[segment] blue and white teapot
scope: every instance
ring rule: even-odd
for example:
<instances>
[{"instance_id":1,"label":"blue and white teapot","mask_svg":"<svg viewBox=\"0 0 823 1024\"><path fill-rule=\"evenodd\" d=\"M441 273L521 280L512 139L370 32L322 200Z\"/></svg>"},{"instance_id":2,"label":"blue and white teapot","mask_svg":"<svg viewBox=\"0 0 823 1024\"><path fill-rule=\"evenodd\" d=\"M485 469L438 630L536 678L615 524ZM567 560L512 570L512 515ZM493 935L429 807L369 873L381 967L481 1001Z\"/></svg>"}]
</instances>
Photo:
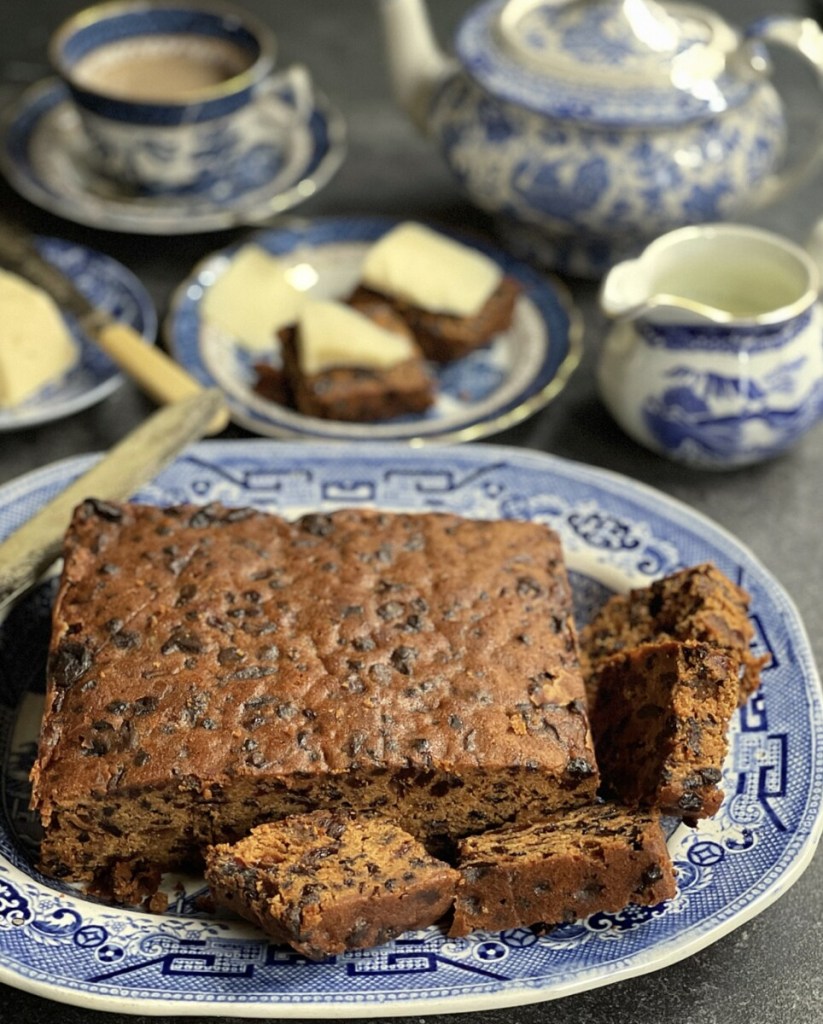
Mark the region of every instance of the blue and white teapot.
<instances>
[{"instance_id":1,"label":"blue and white teapot","mask_svg":"<svg viewBox=\"0 0 823 1024\"><path fill-rule=\"evenodd\" d=\"M515 252L563 272L597 277L618 260L640 250L647 240L682 225L728 218L745 206L770 201L815 163L820 147L813 147L791 168L782 168L787 133L783 105L772 81L764 41L790 47L812 64L823 84L823 33L814 20L779 15L763 19L741 34L712 12L697 5L646 0L487 0L467 14L456 33L456 59L444 56L434 41L423 0L380 0L395 96L435 141L473 203L500 217L501 232Z\"/></svg>"}]
</instances>

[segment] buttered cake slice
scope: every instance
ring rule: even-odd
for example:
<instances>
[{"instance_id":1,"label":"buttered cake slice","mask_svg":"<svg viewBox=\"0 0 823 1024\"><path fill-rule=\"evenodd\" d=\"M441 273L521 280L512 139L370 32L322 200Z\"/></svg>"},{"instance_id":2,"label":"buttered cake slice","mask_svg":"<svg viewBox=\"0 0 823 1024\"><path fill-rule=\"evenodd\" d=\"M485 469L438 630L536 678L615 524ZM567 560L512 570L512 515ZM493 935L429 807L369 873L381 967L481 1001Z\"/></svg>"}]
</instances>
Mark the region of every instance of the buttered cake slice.
<instances>
[{"instance_id":1,"label":"buttered cake slice","mask_svg":"<svg viewBox=\"0 0 823 1024\"><path fill-rule=\"evenodd\" d=\"M427 359L443 364L461 358L491 342L496 335L510 327L521 288L514 278L504 274L498 263L479 250L416 222L404 222L391 229L369 248L362 265L359 285L348 300L357 308L366 308L378 298L390 303L411 330Z\"/></svg>"},{"instance_id":2,"label":"buttered cake slice","mask_svg":"<svg viewBox=\"0 0 823 1024\"><path fill-rule=\"evenodd\" d=\"M365 286L434 313L464 317L474 316L483 308L499 285L503 275L499 265L484 254L421 224L406 221L388 232L369 249L362 267L361 280Z\"/></svg>"}]
</instances>

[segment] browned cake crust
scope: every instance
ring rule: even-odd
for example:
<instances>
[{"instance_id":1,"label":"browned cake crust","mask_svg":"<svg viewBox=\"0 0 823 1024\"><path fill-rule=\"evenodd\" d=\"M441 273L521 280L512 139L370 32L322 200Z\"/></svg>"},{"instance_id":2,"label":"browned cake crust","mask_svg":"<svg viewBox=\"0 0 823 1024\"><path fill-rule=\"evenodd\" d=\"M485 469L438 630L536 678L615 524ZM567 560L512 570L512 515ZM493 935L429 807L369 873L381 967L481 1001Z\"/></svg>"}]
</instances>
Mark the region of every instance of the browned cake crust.
<instances>
[{"instance_id":1,"label":"browned cake crust","mask_svg":"<svg viewBox=\"0 0 823 1024\"><path fill-rule=\"evenodd\" d=\"M657 808L662 813L690 821L716 813L724 796L719 785L728 745L727 729L737 705L739 662L732 653L703 643L666 641L638 646L606 658L596 671L597 698L591 713L595 744L603 781L625 803Z\"/></svg>"},{"instance_id":2,"label":"browned cake crust","mask_svg":"<svg viewBox=\"0 0 823 1024\"><path fill-rule=\"evenodd\" d=\"M206 879L216 902L251 920L277 941L286 943L316 961L349 950L379 946L412 929L427 927L440 919L452 906L458 872L431 856L415 838L379 816L358 817L350 812L319 811L257 826L250 835L237 843L212 846L206 852Z\"/></svg>"},{"instance_id":3,"label":"browned cake crust","mask_svg":"<svg viewBox=\"0 0 823 1024\"><path fill-rule=\"evenodd\" d=\"M479 313L469 317L433 313L396 298L387 296L361 285L349 297L348 302L355 307L366 311L379 302L389 302L410 328L427 359L441 363L453 361L489 343L495 335L505 330L511 325L516 302L522 290L520 284L513 278L505 276Z\"/></svg>"},{"instance_id":4,"label":"browned cake crust","mask_svg":"<svg viewBox=\"0 0 823 1024\"><path fill-rule=\"evenodd\" d=\"M303 374L299 361L299 337L296 327L287 327L279 332L285 382L294 407L301 413L321 418L353 422L368 422L389 419L405 414L423 412L433 404L436 392L435 380L416 344L417 355L398 364L384 369L361 367L335 367L313 375ZM413 337L401 318L383 301L361 311L382 327Z\"/></svg>"},{"instance_id":5,"label":"browned cake crust","mask_svg":"<svg viewBox=\"0 0 823 1024\"><path fill-rule=\"evenodd\" d=\"M581 657L590 698L593 699L594 671L603 660L613 654L640 644L669 639L684 641L693 640L711 644L734 652L743 665L740 683L740 702L744 703L759 686L761 669L768 661L768 656L755 656L749 651L755 632L749 616L750 595L711 563L704 563L680 571L624 594L613 595L580 634Z\"/></svg>"},{"instance_id":6,"label":"browned cake crust","mask_svg":"<svg viewBox=\"0 0 823 1024\"><path fill-rule=\"evenodd\" d=\"M536 820L558 808L592 801L598 783L571 613L571 596L558 537L540 523L468 520L449 514L391 514L362 509L308 515L295 522L247 509L113 505L89 500L78 508L66 538L63 574L55 606L47 692L38 759L33 769L33 803L43 822L42 870L57 877L91 878L128 863L134 870L187 863L207 844L236 839L261 822L317 808L381 809L422 841L438 842L516 820Z\"/></svg>"},{"instance_id":7,"label":"browned cake crust","mask_svg":"<svg viewBox=\"0 0 823 1024\"><path fill-rule=\"evenodd\" d=\"M568 923L596 912L616 912L629 904L654 905L675 896L677 883L658 816L655 812L630 811L611 804L600 804L558 814L547 821L524 827L508 827L465 839L458 845L460 878L450 936L462 936L476 929L500 930L523 925Z\"/></svg>"}]
</instances>

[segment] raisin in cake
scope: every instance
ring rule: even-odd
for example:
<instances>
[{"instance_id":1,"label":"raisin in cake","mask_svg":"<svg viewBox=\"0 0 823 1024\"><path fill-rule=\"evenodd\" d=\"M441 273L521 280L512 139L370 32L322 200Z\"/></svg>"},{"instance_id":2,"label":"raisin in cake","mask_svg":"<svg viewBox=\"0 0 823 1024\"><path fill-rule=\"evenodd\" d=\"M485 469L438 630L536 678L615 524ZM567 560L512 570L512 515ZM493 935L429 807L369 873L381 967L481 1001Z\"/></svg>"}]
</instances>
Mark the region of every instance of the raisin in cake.
<instances>
[{"instance_id":1,"label":"raisin in cake","mask_svg":"<svg viewBox=\"0 0 823 1024\"><path fill-rule=\"evenodd\" d=\"M665 641L636 646L606 658L595 672L597 696L591 714L596 750L604 784L628 804L657 808L664 814L690 821L716 813L722 801L722 765L728 749L727 731L738 700L739 661L732 653L705 643Z\"/></svg>"},{"instance_id":2,"label":"raisin in cake","mask_svg":"<svg viewBox=\"0 0 823 1024\"><path fill-rule=\"evenodd\" d=\"M314 961L349 950L382 945L406 931L435 924L452 906L458 873L431 855L413 837L379 815L359 817L351 812L319 811L261 825L237 843L212 846L206 850L206 880L217 903L252 921L277 941L287 943Z\"/></svg>"},{"instance_id":3,"label":"raisin in cake","mask_svg":"<svg viewBox=\"0 0 823 1024\"><path fill-rule=\"evenodd\" d=\"M558 537L548 527L531 522L470 520L446 513L410 514L357 509L305 516L295 522L249 509L183 506L169 509L89 500L77 509L64 545L64 566L55 606L46 699L32 798L44 826L40 866L50 876L84 879L195 862L203 846L236 839L264 821L322 808L381 810L418 839L437 844L511 821L535 821L559 808L591 802L599 785L574 634L571 595Z\"/></svg>"},{"instance_id":4,"label":"raisin in cake","mask_svg":"<svg viewBox=\"0 0 823 1024\"><path fill-rule=\"evenodd\" d=\"M458 864L460 875L450 936L462 936L476 929L500 930L521 926L567 923L599 911L615 912L630 904L654 905L674 896L677 884L657 812L631 811L612 804L599 804L553 815L546 821L523 827L509 827L466 838L460 842Z\"/></svg>"}]
</instances>

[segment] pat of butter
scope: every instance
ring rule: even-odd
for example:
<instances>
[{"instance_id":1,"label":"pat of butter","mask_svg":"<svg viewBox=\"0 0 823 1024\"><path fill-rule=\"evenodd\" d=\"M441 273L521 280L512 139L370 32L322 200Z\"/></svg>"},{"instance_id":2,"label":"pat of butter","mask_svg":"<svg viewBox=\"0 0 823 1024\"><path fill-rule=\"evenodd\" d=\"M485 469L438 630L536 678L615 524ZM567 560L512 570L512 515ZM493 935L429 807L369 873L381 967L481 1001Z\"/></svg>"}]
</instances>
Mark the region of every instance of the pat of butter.
<instances>
[{"instance_id":1,"label":"pat of butter","mask_svg":"<svg viewBox=\"0 0 823 1024\"><path fill-rule=\"evenodd\" d=\"M478 314L499 284L503 276L499 265L482 253L417 223L405 221L389 231L371 246L364 260L361 275L362 283L373 289L434 313L468 317Z\"/></svg>"},{"instance_id":2,"label":"pat of butter","mask_svg":"<svg viewBox=\"0 0 823 1024\"><path fill-rule=\"evenodd\" d=\"M345 304L333 301L307 300L298 317L300 371L309 376L334 368L353 367L382 370L404 362L416 354L416 347L410 337L381 327L365 315Z\"/></svg>"},{"instance_id":3,"label":"pat of butter","mask_svg":"<svg viewBox=\"0 0 823 1024\"><path fill-rule=\"evenodd\" d=\"M0 407L13 407L31 398L48 384L58 380L75 365L78 357L78 348L55 302L43 291L17 275L0 270L0 389Z\"/></svg>"},{"instance_id":4,"label":"pat of butter","mask_svg":"<svg viewBox=\"0 0 823 1024\"><path fill-rule=\"evenodd\" d=\"M202 316L206 321L228 334L242 347L253 353L271 352L276 346L276 333L282 327L295 322L305 295L294 287L287 278L287 268L281 261L258 245L248 244L237 251L228 267L205 293L201 307Z\"/></svg>"}]
</instances>

